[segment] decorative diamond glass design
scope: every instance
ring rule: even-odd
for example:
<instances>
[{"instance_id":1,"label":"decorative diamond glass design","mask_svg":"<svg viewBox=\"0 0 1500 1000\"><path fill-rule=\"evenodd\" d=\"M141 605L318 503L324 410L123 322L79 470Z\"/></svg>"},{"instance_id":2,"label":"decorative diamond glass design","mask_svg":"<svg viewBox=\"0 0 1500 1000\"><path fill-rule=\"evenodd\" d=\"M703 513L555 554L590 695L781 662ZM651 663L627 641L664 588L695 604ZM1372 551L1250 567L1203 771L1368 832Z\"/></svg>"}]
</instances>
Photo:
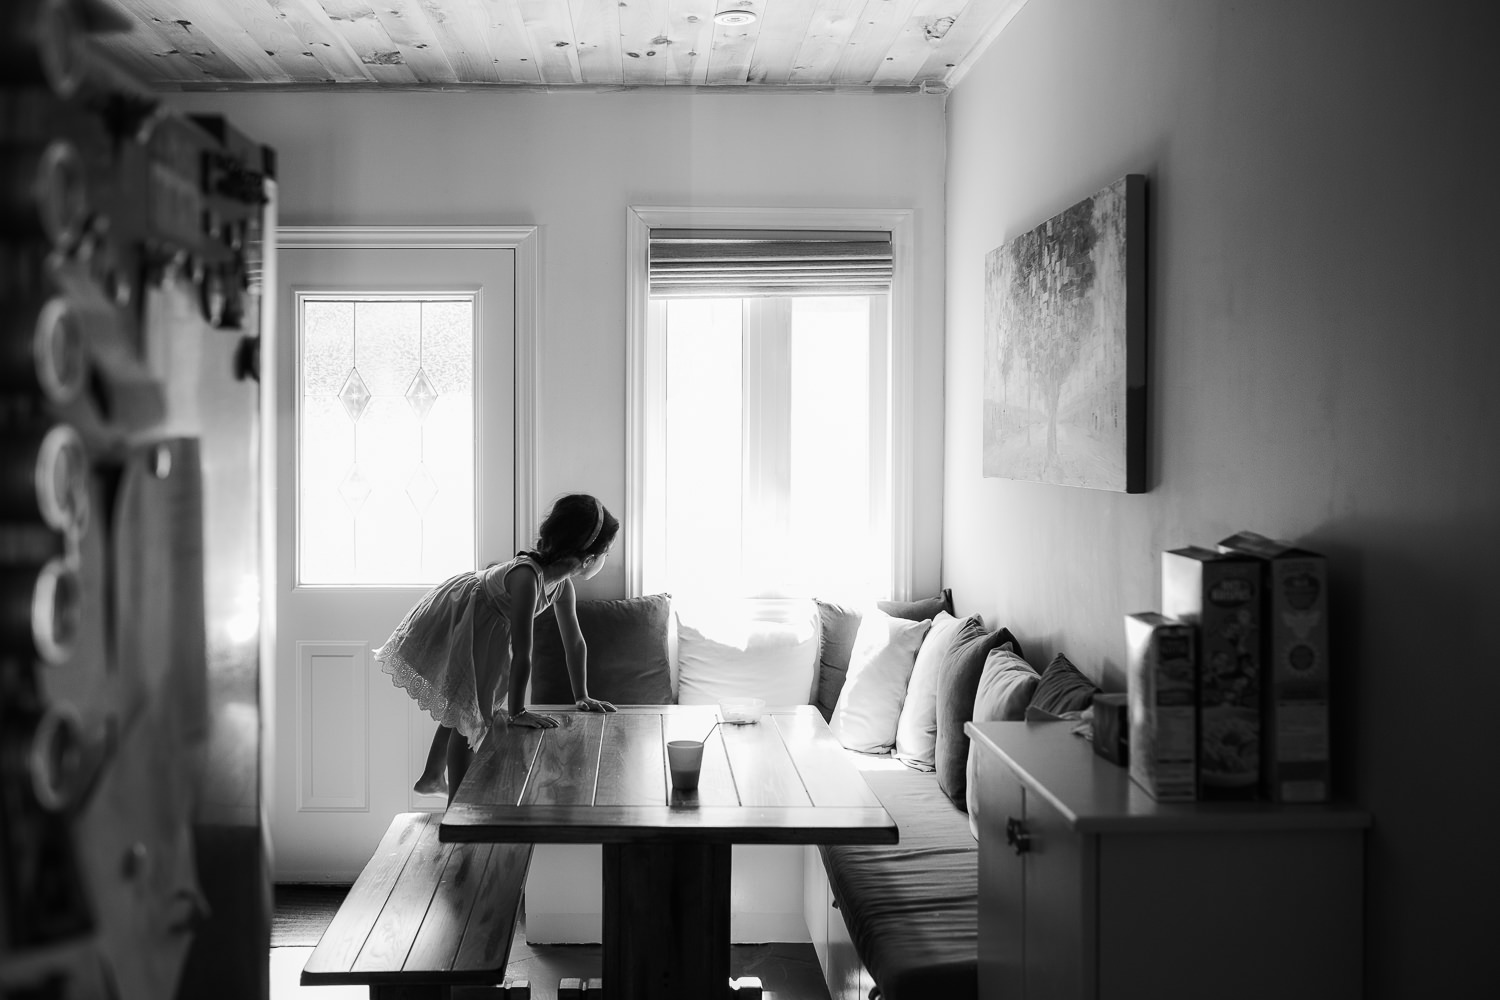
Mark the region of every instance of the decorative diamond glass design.
<instances>
[{"instance_id":1,"label":"decorative diamond glass design","mask_svg":"<svg viewBox=\"0 0 1500 1000\"><path fill-rule=\"evenodd\" d=\"M472 293L396 294L345 294L305 291L298 294L299 476L297 507L299 585L429 585L475 566L475 434L474 375L476 296Z\"/></svg>"},{"instance_id":2,"label":"decorative diamond glass design","mask_svg":"<svg viewBox=\"0 0 1500 1000\"><path fill-rule=\"evenodd\" d=\"M405 394L408 403L420 422L425 420L437 399L437 393L423 370L420 368Z\"/></svg>"},{"instance_id":3,"label":"decorative diamond glass design","mask_svg":"<svg viewBox=\"0 0 1500 1000\"><path fill-rule=\"evenodd\" d=\"M339 398L351 420L357 423L369 405L371 395L357 369L352 370L339 393Z\"/></svg>"},{"instance_id":4,"label":"decorative diamond glass design","mask_svg":"<svg viewBox=\"0 0 1500 1000\"><path fill-rule=\"evenodd\" d=\"M348 473L340 484L338 492L348 506L351 515L357 516L371 493L370 483L363 477L357 465L349 469Z\"/></svg>"},{"instance_id":5,"label":"decorative diamond glass design","mask_svg":"<svg viewBox=\"0 0 1500 1000\"><path fill-rule=\"evenodd\" d=\"M407 495L418 514L425 514L439 491L438 485L432 476L428 474L425 466L419 466L416 472L408 483L406 491Z\"/></svg>"}]
</instances>

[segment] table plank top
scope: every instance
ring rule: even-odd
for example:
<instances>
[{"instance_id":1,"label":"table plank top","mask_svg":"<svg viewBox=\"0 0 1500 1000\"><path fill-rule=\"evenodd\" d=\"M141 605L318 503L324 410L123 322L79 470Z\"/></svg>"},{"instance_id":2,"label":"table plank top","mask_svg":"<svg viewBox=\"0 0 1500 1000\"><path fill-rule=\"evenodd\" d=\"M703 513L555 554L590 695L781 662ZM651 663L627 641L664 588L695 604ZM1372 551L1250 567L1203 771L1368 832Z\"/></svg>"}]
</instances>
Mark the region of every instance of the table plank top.
<instances>
[{"instance_id":1,"label":"table plank top","mask_svg":"<svg viewBox=\"0 0 1500 1000\"><path fill-rule=\"evenodd\" d=\"M720 719L716 706L667 706L622 706L618 713L582 713L565 706L534 708L559 720L559 728L544 730L498 725L485 740L440 824L441 841L587 843L686 842L707 843L896 843L897 826L812 705L768 709L757 724L713 726ZM666 762L665 742L676 739L703 740L707 734L699 788L692 793L672 789Z\"/></svg>"}]
</instances>

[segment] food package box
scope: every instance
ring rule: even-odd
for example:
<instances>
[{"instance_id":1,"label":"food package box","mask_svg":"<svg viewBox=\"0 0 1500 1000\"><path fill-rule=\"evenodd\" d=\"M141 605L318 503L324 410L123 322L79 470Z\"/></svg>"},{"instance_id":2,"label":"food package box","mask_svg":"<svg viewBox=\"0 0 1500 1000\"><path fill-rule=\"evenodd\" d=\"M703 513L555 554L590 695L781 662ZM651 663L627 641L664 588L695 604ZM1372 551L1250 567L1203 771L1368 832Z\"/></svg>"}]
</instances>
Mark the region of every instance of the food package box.
<instances>
[{"instance_id":1,"label":"food package box","mask_svg":"<svg viewBox=\"0 0 1500 1000\"><path fill-rule=\"evenodd\" d=\"M1330 798L1330 689L1326 559L1322 555L1249 532L1242 532L1220 541L1219 550L1254 556L1262 561L1265 634L1265 726L1267 756L1264 764L1269 798L1285 802L1324 802Z\"/></svg>"},{"instance_id":2,"label":"food package box","mask_svg":"<svg viewBox=\"0 0 1500 1000\"><path fill-rule=\"evenodd\" d=\"M1261 562L1253 556L1217 552L1199 545L1164 551L1162 567L1162 613L1197 627L1198 691L1198 779L1200 800L1261 798L1262 721L1261 660L1263 645L1261 611Z\"/></svg>"},{"instance_id":3,"label":"food package box","mask_svg":"<svg viewBox=\"0 0 1500 1000\"><path fill-rule=\"evenodd\" d=\"M1196 665L1193 627L1153 611L1125 615L1129 770L1132 779L1159 801L1194 801L1197 797L1196 753L1197 743Z\"/></svg>"}]
</instances>

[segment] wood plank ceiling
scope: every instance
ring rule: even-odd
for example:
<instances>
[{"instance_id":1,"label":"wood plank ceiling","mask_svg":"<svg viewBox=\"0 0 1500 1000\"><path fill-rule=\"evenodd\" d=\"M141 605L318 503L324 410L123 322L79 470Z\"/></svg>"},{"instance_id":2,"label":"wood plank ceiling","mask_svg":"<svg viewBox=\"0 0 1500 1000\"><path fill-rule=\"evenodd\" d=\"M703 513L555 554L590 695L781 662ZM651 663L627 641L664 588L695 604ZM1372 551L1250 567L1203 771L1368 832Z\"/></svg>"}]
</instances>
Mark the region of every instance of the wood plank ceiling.
<instances>
[{"instance_id":1,"label":"wood plank ceiling","mask_svg":"<svg viewBox=\"0 0 1500 1000\"><path fill-rule=\"evenodd\" d=\"M98 44L133 73L159 89L474 89L484 87L611 89L656 86L943 92L951 87L1026 0L102 0L123 15L129 28L103 36Z\"/></svg>"}]
</instances>

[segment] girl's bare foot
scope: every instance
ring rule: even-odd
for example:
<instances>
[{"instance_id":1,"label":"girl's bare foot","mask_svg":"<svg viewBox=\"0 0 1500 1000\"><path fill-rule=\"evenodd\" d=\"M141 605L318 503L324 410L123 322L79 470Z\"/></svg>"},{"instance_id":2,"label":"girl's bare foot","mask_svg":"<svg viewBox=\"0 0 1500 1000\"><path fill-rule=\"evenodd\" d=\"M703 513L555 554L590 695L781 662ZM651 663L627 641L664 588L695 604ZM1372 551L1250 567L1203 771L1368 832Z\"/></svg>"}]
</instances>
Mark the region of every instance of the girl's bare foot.
<instances>
[{"instance_id":1,"label":"girl's bare foot","mask_svg":"<svg viewBox=\"0 0 1500 1000\"><path fill-rule=\"evenodd\" d=\"M417 793L425 795L434 795L447 794L448 787L444 774L430 775L424 774L415 782L414 789Z\"/></svg>"}]
</instances>

